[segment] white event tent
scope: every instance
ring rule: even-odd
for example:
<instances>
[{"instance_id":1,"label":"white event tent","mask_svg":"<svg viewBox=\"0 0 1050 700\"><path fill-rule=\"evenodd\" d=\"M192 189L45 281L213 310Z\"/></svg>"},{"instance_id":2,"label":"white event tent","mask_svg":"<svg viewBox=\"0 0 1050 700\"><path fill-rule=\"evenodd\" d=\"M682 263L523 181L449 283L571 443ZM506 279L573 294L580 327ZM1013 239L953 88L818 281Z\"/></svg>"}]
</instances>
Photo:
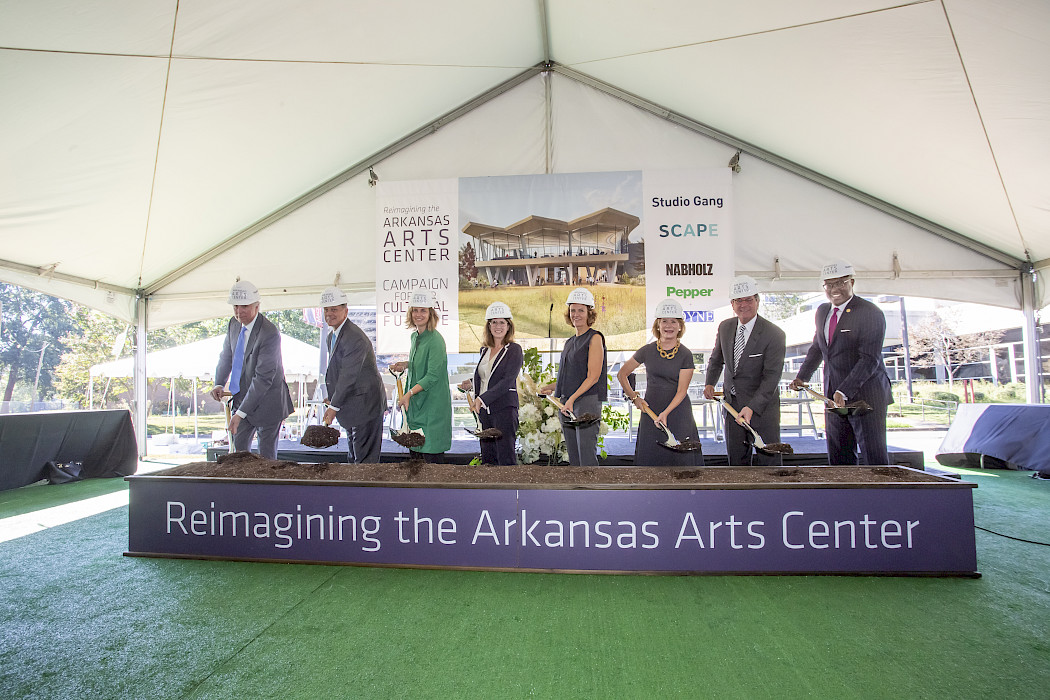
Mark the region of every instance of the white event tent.
<instances>
[{"instance_id":1,"label":"white event tent","mask_svg":"<svg viewBox=\"0 0 1050 700\"><path fill-rule=\"evenodd\" d=\"M180 346L147 353L146 362L148 378L169 379L193 379L193 412L196 417L197 405L198 379L206 382L202 386L204 391L211 390L214 372L225 336L221 335L196 341ZM281 338L281 351L286 381L299 383L297 406L300 414L307 400L305 384L318 380L320 349L282 333ZM134 376L135 357L128 357L94 365L89 369L89 406L93 405L95 379L124 378ZM170 390L173 404L174 396L174 385Z\"/></svg>"},{"instance_id":2,"label":"white event tent","mask_svg":"<svg viewBox=\"0 0 1050 700\"><path fill-rule=\"evenodd\" d=\"M238 275L262 287L264 309L310 307L338 272L354 305L374 302L375 190L369 187L369 168L382 180L727 166L738 155L734 185L736 272L754 275L768 291L814 291L820 266L830 257L847 257L858 269L858 291L987 303L1026 312L1026 351L1035 357L1034 313L1046 303L1044 279L1050 260L1050 4L1043 0L666 0L654 4L613 0L450 0L443 2L336 0L208 0L0 0L0 173L0 279L82 303L135 324L142 391L146 329L228 314L226 291Z\"/></svg>"}]
</instances>

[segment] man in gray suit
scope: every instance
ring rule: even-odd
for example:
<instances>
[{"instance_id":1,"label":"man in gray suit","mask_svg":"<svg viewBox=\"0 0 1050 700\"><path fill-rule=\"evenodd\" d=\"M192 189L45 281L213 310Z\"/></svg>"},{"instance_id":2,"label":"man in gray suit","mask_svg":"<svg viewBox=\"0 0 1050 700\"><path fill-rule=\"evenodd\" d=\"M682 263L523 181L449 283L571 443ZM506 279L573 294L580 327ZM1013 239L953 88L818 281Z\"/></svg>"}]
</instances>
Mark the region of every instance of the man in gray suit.
<instances>
[{"instance_id":1,"label":"man in gray suit","mask_svg":"<svg viewBox=\"0 0 1050 700\"><path fill-rule=\"evenodd\" d=\"M321 300L325 321L331 329L327 338L329 358L325 379L327 407L323 419L327 425L335 418L347 433L349 460L354 463L380 463L384 412L386 407L386 395L371 341L359 327L348 319L347 296L336 287L329 287L322 292Z\"/></svg>"},{"instance_id":2,"label":"man in gray suit","mask_svg":"<svg viewBox=\"0 0 1050 700\"><path fill-rule=\"evenodd\" d=\"M210 395L220 401L228 379L234 411L229 427L232 438L232 448L236 451L249 451L254 436L258 433L259 452L263 458L275 459L281 424L294 409L286 382L281 353L280 332L272 322L259 313L260 292L250 281L238 280L230 290L228 301L234 308L215 373L215 385Z\"/></svg>"},{"instance_id":3,"label":"man in gray suit","mask_svg":"<svg viewBox=\"0 0 1050 700\"><path fill-rule=\"evenodd\" d=\"M779 388L786 351L785 334L779 327L757 314L760 301L757 282L752 277L742 276L734 279L731 288L731 304L735 317L724 321L718 326L717 341L708 364L704 393L705 398L713 399L715 386L724 366L725 374L723 382L724 398L738 413L741 421L751 426L767 444L780 442L780 409ZM730 465L778 465L782 463L781 455L767 455L753 449L753 436L726 413L725 421L726 446Z\"/></svg>"}]
</instances>

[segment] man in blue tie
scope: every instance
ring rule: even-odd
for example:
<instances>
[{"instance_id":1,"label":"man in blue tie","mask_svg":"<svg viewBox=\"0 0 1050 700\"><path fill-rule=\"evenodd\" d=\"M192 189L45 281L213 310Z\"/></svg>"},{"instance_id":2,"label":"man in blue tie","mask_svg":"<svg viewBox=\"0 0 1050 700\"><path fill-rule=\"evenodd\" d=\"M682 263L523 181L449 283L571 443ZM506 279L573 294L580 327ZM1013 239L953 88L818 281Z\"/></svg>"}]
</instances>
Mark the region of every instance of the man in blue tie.
<instances>
[{"instance_id":1,"label":"man in blue tie","mask_svg":"<svg viewBox=\"0 0 1050 700\"><path fill-rule=\"evenodd\" d=\"M878 306L854 294L854 267L847 262L837 261L824 266L821 274L828 303L821 304L816 311L816 333L805 359L790 387L795 390L802 388L823 361L823 391L838 407L863 400L872 407L871 412L843 415L829 411L825 414L828 457L830 465L852 465L860 463L866 465L883 465L889 463L886 439L886 414L888 405L893 403L890 384L882 356L886 328L885 315Z\"/></svg>"},{"instance_id":2,"label":"man in blue tie","mask_svg":"<svg viewBox=\"0 0 1050 700\"><path fill-rule=\"evenodd\" d=\"M212 397L220 401L228 379L234 412L230 424L232 447L235 451L249 451L254 436L258 434L259 454L266 458L275 459L281 424L294 409L286 382L281 353L280 331L264 316L259 313L260 291L250 282L238 279L230 291L228 301L234 308L215 373L215 386L211 392Z\"/></svg>"},{"instance_id":3,"label":"man in blue tie","mask_svg":"<svg viewBox=\"0 0 1050 700\"><path fill-rule=\"evenodd\" d=\"M373 346L369 338L358 326L348 319L348 299L344 292L333 286L322 291L321 300L325 321L329 328L328 342L329 358L325 375L326 399L325 424L337 420L347 433L349 458L352 463L380 463L384 412L386 408L386 392L377 367Z\"/></svg>"}]
</instances>

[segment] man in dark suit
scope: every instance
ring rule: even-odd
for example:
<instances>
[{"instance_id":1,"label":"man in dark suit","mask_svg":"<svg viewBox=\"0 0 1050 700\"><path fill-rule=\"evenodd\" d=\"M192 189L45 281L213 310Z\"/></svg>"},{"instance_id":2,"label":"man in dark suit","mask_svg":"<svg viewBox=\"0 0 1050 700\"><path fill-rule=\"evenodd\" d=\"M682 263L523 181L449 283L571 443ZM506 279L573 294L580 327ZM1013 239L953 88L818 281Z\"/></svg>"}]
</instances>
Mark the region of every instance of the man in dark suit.
<instances>
[{"instance_id":1,"label":"man in dark suit","mask_svg":"<svg viewBox=\"0 0 1050 700\"><path fill-rule=\"evenodd\" d=\"M254 436L258 433L259 454L266 458L275 459L281 424L294 409L286 382L281 353L280 332L273 323L259 313L260 291L250 281L238 280L230 290L228 301L234 308L215 373L215 386L210 395L220 401L228 379L234 411L229 427L233 450L248 451Z\"/></svg>"},{"instance_id":2,"label":"man in dark suit","mask_svg":"<svg viewBox=\"0 0 1050 700\"><path fill-rule=\"evenodd\" d=\"M734 279L731 288L731 304L735 317L719 323L717 341L708 364L704 392L705 398L714 399L715 385L724 368L723 390L725 400L739 413L740 421L751 426L767 444L780 442L780 412L779 385L782 375L785 356L785 333L774 324L758 315L760 300L757 283L752 277L742 276ZM727 413L724 424L729 465L778 465L782 463L781 455L769 455L753 450L753 436Z\"/></svg>"},{"instance_id":3,"label":"man in dark suit","mask_svg":"<svg viewBox=\"0 0 1050 700\"><path fill-rule=\"evenodd\" d=\"M336 287L329 287L320 295L325 321L330 329L327 339L329 358L325 378L327 408L323 420L327 424L336 419L347 433L349 458L352 463L380 463L384 412L386 408L386 395L371 341L359 327L348 319L347 295Z\"/></svg>"},{"instance_id":4,"label":"man in dark suit","mask_svg":"<svg viewBox=\"0 0 1050 700\"><path fill-rule=\"evenodd\" d=\"M886 326L884 314L876 305L854 295L854 268L844 260L824 265L822 272L823 286L830 303L821 304L816 311L816 330L813 342L804 361L791 385L791 389L801 389L823 360L823 392L839 407L858 401L865 401L873 410L863 414L842 415L829 411L825 414L828 457L831 465L853 465L858 463L868 465L883 465L889 463L886 439L886 407L893 402L890 384L882 357Z\"/></svg>"}]
</instances>

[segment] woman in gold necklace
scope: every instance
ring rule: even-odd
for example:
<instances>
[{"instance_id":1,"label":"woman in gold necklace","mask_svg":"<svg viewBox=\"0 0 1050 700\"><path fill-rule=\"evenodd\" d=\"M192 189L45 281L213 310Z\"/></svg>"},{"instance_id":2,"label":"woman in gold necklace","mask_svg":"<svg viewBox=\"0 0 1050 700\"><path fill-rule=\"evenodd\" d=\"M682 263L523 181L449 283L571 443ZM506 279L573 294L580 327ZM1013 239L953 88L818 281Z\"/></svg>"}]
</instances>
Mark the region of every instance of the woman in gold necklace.
<instances>
[{"instance_id":1,"label":"woman in gold necklace","mask_svg":"<svg viewBox=\"0 0 1050 700\"><path fill-rule=\"evenodd\" d=\"M656 424L643 410L636 443L635 466L703 466L702 452L676 452L663 446L668 436L657 424L667 427L679 441L699 439L688 391L695 366L691 351L680 343L684 331L684 313L681 304L671 298L657 304L652 333L656 340L638 350L619 370L617 377L626 397L640 410L647 406L657 415ZM646 386L644 400L632 386L629 377L641 364L646 366Z\"/></svg>"}]
</instances>

